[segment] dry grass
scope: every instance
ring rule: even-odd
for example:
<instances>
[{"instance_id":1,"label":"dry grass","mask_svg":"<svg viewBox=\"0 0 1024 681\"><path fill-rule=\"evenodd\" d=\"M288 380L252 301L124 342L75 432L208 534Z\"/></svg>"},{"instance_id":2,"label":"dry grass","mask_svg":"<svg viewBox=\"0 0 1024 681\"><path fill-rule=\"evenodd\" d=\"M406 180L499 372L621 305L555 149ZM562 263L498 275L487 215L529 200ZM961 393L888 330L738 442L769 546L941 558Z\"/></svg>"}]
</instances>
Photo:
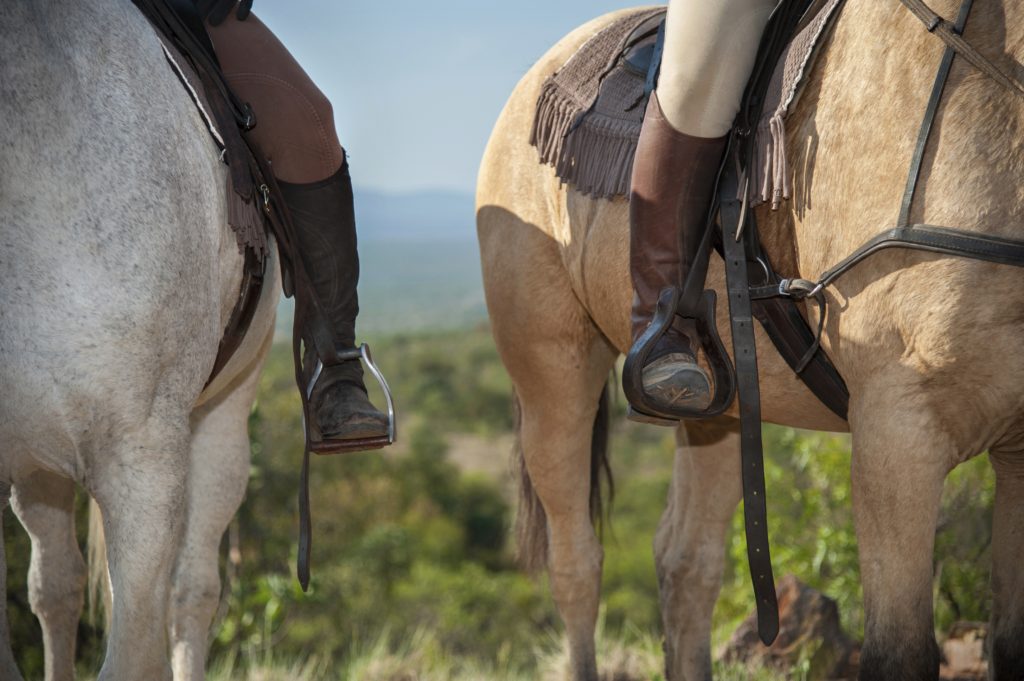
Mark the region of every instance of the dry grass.
<instances>
[{"instance_id":1,"label":"dry grass","mask_svg":"<svg viewBox=\"0 0 1024 681\"><path fill-rule=\"evenodd\" d=\"M300 663L281 663L270 660L246 672L232 671L229 664L211 670L209 681L564 681L568 679L569 652L564 641L551 640L535 652L536 667L529 669L515 669L502 660L487 662L453 657L444 653L429 632L421 632L397 646L389 645L387 635L382 635L375 643L355 652L345 664L337 665L325 660L313 658ZM661 641L649 636L633 635L630 643L607 637L600 630L596 638L600 681L664 681ZM786 677L768 672L715 665L715 681L799 681L803 675L797 674Z\"/></svg>"}]
</instances>

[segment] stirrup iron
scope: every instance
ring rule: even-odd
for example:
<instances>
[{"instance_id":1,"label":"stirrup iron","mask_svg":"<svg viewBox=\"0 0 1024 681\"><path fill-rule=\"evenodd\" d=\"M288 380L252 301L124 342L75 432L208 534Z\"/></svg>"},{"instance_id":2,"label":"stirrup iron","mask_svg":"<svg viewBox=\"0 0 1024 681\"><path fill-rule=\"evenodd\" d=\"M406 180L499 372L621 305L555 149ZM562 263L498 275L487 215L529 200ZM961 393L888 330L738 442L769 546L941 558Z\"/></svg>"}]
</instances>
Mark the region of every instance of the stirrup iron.
<instances>
[{"instance_id":1,"label":"stirrup iron","mask_svg":"<svg viewBox=\"0 0 1024 681\"><path fill-rule=\"evenodd\" d=\"M623 370L623 389L629 403L628 416L631 420L667 426L676 426L680 420L712 418L721 414L734 402L736 388L735 370L717 331L715 322L716 294L712 289L703 291L695 314L681 314L682 291L678 288L662 290L651 323L633 345L626 358ZM666 410L652 403L643 388L642 371L659 339L668 331L677 315L695 321L700 344L707 357L713 381L713 395L709 406L703 410L685 407Z\"/></svg>"},{"instance_id":2,"label":"stirrup iron","mask_svg":"<svg viewBox=\"0 0 1024 681\"><path fill-rule=\"evenodd\" d=\"M308 450L318 454L331 454L379 449L394 444L396 437L396 423L393 397L385 377L373 360L369 345L363 342L359 347L337 352L336 357L339 361L360 360L365 364L380 386L385 398L388 423L386 436L343 440L326 440L316 443L311 442L308 418L304 413L303 424ZM313 374L307 386L305 396L307 404L324 367L322 360L318 359Z\"/></svg>"}]
</instances>

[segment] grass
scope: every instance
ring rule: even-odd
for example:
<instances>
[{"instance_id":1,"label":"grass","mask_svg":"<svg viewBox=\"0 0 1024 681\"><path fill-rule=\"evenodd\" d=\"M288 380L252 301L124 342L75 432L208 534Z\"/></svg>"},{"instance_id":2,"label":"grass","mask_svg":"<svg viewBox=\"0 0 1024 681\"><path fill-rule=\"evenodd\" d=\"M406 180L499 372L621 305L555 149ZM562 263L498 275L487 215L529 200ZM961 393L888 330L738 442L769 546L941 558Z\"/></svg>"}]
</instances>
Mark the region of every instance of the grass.
<instances>
[{"instance_id":1,"label":"grass","mask_svg":"<svg viewBox=\"0 0 1024 681\"><path fill-rule=\"evenodd\" d=\"M395 645L386 632L370 644L356 648L345 662L337 665L325 658L314 656L302 661L280 661L269 656L252 667L234 661L224 662L210 670L209 681L561 681L568 679L569 655L565 639L550 638L535 650L536 665L527 670L509 665L507 653L488 663L472 658L460 658L445 654L441 646L429 631L422 630ZM596 638L600 681L665 681L661 641L652 636L631 631L619 636L610 636L599 627ZM800 681L804 676L799 673L786 676L767 670L751 670L743 666L715 663L714 670L715 681Z\"/></svg>"}]
</instances>

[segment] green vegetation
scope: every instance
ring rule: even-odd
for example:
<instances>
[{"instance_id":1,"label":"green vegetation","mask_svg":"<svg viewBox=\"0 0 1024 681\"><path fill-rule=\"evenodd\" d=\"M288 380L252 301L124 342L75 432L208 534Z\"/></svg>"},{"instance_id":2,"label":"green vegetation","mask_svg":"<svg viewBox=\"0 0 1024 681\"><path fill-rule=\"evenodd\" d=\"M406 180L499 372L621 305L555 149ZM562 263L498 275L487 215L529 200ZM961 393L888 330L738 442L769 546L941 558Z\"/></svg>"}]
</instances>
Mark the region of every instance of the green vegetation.
<instances>
[{"instance_id":1,"label":"green vegetation","mask_svg":"<svg viewBox=\"0 0 1024 681\"><path fill-rule=\"evenodd\" d=\"M565 663L560 626L544 580L534 581L516 569L509 540L513 497L507 465L511 439L510 387L486 328L469 331L392 336L373 340L375 356L391 380L401 414L400 444L386 451L314 459L312 463L313 577L310 593L302 594L293 576L297 533L296 495L302 443L299 412L288 348L275 346L251 418L253 464L248 495L224 542L225 597L212 648L211 663L217 679L509 679L555 679ZM621 396L616 403L611 460L618 484L610 533L606 533L601 645L604 664L623 671L622 679L661 679L660 630L652 550L652 536L664 506L672 465L672 433L624 421ZM848 438L766 426L768 493L777 574L793 573L838 600L847 631L859 636L863 626L850 496ZM936 569L937 629L944 631L954 619L985 619L989 610L988 567L993 481L988 462L980 456L951 475L937 540ZM41 678L41 640L26 601L27 540L9 512L3 521L9 568L8 601L17 655L29 679ZM715 642L720 644L752 609L740 517L736 515L724 585L715 618ZM80 636L82 666L95 672L102 651L96 630L83 623ZM748 679L750 673L722 668L718 679Z\"/></svg>"}]
</instances>

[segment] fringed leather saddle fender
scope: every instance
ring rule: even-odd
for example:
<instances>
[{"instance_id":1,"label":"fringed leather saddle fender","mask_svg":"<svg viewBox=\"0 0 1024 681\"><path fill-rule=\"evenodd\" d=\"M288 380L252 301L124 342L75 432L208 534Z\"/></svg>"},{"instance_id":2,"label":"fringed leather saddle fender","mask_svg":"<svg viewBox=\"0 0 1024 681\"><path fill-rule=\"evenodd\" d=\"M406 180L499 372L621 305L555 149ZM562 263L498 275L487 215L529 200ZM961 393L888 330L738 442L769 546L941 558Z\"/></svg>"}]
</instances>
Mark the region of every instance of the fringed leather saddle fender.
<instances>
[{"instance_id":1,"label":"fringed leather saddle fender","mask_svg":"<svg viewBox=\"0 0 1024 681\"><path fill-rule=\"evenodd\" d=\"M817 366L826 389L824 402L845 419L848 392L833 367L821 363L820 339L827 310L822 290L851 268L874 253L887 248L906 248L1024 267L1024 240L999 238L933 225L909 224L909 213L916 191L922 161L954 57L958 55L1006 89L1024 98L1024 85L995 66L961 37L974 0L963 0L956 21L951 23L933 12L922 0L899 0L933 33L947 44L921 124L896 227L880 233L814 281L782 279L774 272L760 245L754 213L748 207L753 189L748 186L753 156L752 124L759 120L765 92L779 54L814 4L814 0L784 0L774 12L762 41L755 69L729 142L709 220L717 215L720 231L708 229L696 263L681 292L668 292L659 303L650 333L641 337L639 345L658 339L676 315L693 319L712 342L703 347L712 367L719 363L722 350L714 327L714 306L695 306L694 301L707 299L707 292L702 292L711 246L710 232L716 233L725 263L736 371L714 371L716 393L710 410L695 415L683 412L653 416L672 420L710 416L732 392L738 396L741 427L742 484L748 561L756 599L759 636L769 646L779 633L778 607L768 543L759 392L753 319L758 317L785 358L814 390L805 372ZM810 338L806 323L788 325L785 320L799 314L794 302L813 299L819 307L818 327ZM627 360L623 380L645 408L642 390L637 393L644 348ZM779 335L778 320L790 328ZM793 362L797 350L803 352L799 361Z\"/></svg>"}]
</instances>

